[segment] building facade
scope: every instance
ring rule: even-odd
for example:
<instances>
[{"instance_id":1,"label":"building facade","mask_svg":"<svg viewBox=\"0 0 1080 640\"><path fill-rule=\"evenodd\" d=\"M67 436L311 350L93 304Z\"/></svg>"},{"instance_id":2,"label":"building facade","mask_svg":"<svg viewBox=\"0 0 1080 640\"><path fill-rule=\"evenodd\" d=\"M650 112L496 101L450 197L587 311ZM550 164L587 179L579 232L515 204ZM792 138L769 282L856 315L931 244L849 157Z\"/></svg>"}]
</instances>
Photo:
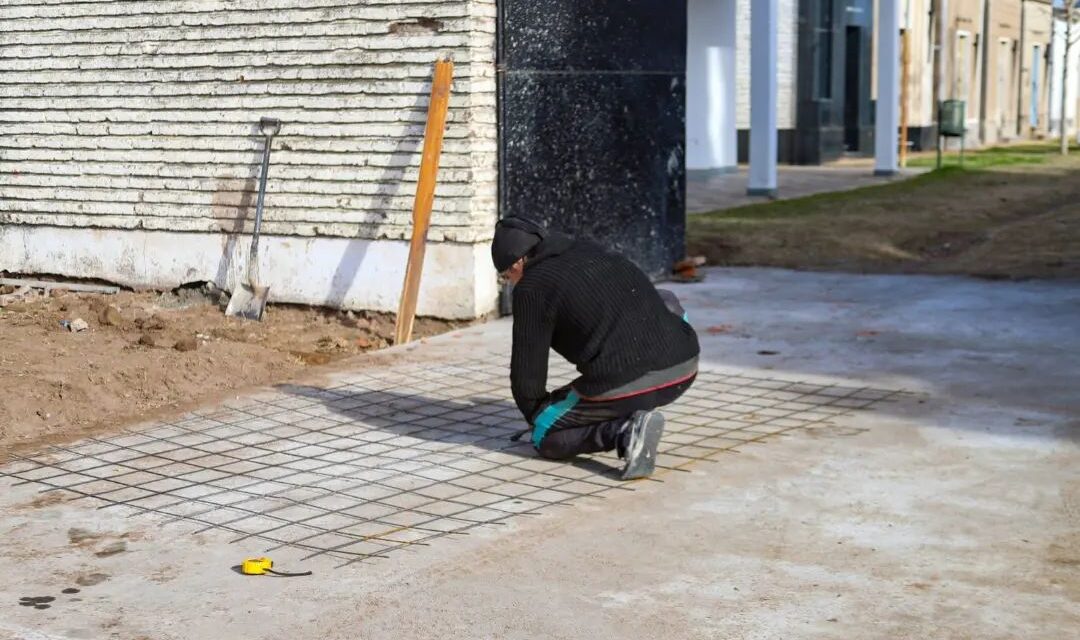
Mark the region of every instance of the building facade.
<instances>
[{"instance_id":1,"label":"building facade","mask_svg":"<svg viewBox=\"0 0 1080 640\"><path fill-rule=\"evenodd\" d=\"M615 13L603 0L554 0L543 5L525 0L258 0L177 0L109 2L15 0L0 3L0 271L97 279L137 288L167 288L208 280L229 291L245 277L263 143L256 124L265 116L283 123L272 147L259 259L260 278L274 301L395 312L405 270L433 65L440 57L454 60L454 76L417 313L446 318L474 318L495 310L500 293L487 246L499 214L524 213L576 234L591 235L629 256L654 275L665 274L682 255L684 107L686 27L684 4L664 29L653 28L672 11L667 0L643 0Z\"/></svg>"},{"instance_id":2,"label":"building facade","mask_svg":"<svg viewBox=\"0 0 1080 640\"><path fill-rule=\"evenodd\" d=\"M938 100L964 101L967 145L976 146L1056 135L1060 133L1064 23L1052 0L779 0L777 7L777 85L778 161L799 164L819 164L846 156L873 156L878 76L877 43L881 7L899 5L903 47L900 54L903 112L906 116L909 150L928 150L936 146ZM750 45L746 17L753 3L746 0L691 0L689 4L687 165L689 169L726 170L747 159L746 142L751 109L748 100ZM1075 45L1069 54L1070 75L1064 120L1067 133L1076 133L1077 88L1080 84L1080 45ZM715 125L733 108L738 137L734 153ZM723 29L724 17L735 14L736 35L731 41Z\"/></svg>"},{"instance_id":3,"label":"building facade","mask_svg":"<svg viewBox=\"0 0 1080 640\"><path fill-rule=\"evenodd\" d=\"M166 288L187 282L210 281L230 290L244 276L262 145L256 124L263 115L283 121L271 155L259 269L275 300L391 311L397 307L405 261L433 61L441 55L454 59L455 71L419 313L471 318L492 309L497 292L485 244L496 217L495 0L437 0L421 3L265 0L250 8L235 2L172 0L135 3L5 3L0 9L0 107L0 270L96 278L136 287Z\"/></svg>"}]
</instances>

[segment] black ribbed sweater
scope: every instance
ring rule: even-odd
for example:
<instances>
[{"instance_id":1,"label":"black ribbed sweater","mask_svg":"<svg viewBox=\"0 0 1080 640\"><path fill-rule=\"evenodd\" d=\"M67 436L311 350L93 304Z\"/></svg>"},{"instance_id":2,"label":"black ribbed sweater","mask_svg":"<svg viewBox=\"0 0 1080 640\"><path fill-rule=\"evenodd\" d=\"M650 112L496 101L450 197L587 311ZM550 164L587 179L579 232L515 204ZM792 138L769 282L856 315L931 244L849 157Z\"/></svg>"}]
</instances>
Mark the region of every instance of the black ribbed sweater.
<instances>
[{"instance_id":1,"label":"black ribbed sweater","mask_svg":"<svg viewBox=\"0 0 1080 640\"><path fill-rule=\"evenodd\" d=\"M513 290L513 346L511 366L512 393L519 408L531 424L548 399L547 384L549 347L575 365L580 373L572 387L583 397L599 396L648 373L681 364L699 355L699 345L693 328L669 310L646 275L625 258L607 252L597 244L553 232L544 239L533 256L527 259L523 277Z\"/></svg>"}]
</instances>

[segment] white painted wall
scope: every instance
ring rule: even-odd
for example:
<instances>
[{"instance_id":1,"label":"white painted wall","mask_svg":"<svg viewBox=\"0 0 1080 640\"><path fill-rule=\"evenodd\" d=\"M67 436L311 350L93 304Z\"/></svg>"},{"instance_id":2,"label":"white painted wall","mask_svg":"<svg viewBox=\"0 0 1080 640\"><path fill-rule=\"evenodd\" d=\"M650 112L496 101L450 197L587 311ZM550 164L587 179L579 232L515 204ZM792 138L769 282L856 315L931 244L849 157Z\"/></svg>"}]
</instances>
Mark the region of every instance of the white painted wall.
<instances>
[{"instance_id":1,"label":"white painted wall","mask_svg":"<svg viewBox=\"0 0 1080 640\"><path fill-rule=\"evenodd\" d=\"M219 233L154 231L24 225L0 225L0 270L17 263L30 273L85 273L132 288L168 288L184 282L210 281L227 290L246 280L245 268L250 244L247 236L234 240ZM400 241L315 237L264 236L260 244L259 272L262 283L270 285L270 301L396 312L401 291L403 269L408 253L408 242ZM475 318L492 310L499 294L487 244L441 242L428 246L418 305L418 314L448 318Z\"/></svg>"},{"instance_id":2,"label":"white painted wall","mask_svg":"<svg viewBox=\"0 0 1080 640\"><path fill-rule=\"evenodd\" d=\"M686 115L686 167L691 170L734 168L737 163L736 154L737 147L735 114L736 104L736 41L735 0L688 0L687 98Z\"/></svg>"},{"instance_id":3,"label":"white painted wall","mask_svg":"<svg viewBox=\"0 0 1080 640\"><path fill-rule=\"evenodd\" d=\"M380 286L401 287L405 259L392 248L409 235L432 64L437 57L449 54L455 61L455 79L432 221L431 241L472 245L488 240L496 213L496 148L494 56L495 1L295 0L174 0L123 2L7 0L0 4L0 219L7 237L31 237L36 250L49 250L50 263L28 253L0 252L0 269L91 277L121 276L116 267L84 258L86 241L118 243L114 255L167 247L188 247L190 254L173 251L147 255L139 271L122 273L125 284L173 286L214 271L218 263L239 260L229 236L251 228L261 146L255 125L262 115L284 121L273 148L264 225L277 258L273 271L284 283L271 282L279 299L306 302L323 297L313 264L334 274L342 269L301 253L333 246L385 247L374 253L387 263L364 259L347 288L350 307L386 308ZM473 279L480 267L466 262L461 278L472 289L463 305L483 313L495 303ZM432 306L420 300L421 313L460 315L462 305ZM170 232L147 245L143 230ZM218 247L218 253L207 258L204 246ZM337 242L315 242L298 238L341 239ZM453 250L471 256L474 248L466 246ZM54 248L48 237L66 238Z\"/></svg>"},{"instance_id":4,"label":"white painted wall","mask_svg":"<svg viewBox=\"0 0 1080 640\"><path fill-rule=\"evenodd\" d=\"M798 0L778 0L777 65L777 127L781 129L793 129L796 123L797 69ZM751 0L736 0L736 36L737 40L736 57L736 121L738 129L750 129L750 30Z\"/></svg>"},{"instance_id":5,"label":"white painted wall","mask_svg":"<svg viewBox=\"0 0 1080 640\"><path fill-rule=\"evenodd\" d=\"M1063 45L1065 36L1065 21L1056 17L1053 21L1053 31L1051 44L1050 89L1049 103L1050 135L1060 135L1062 84L1062 66L1065 62L1065 49ZM1077 109L1078 87L1080 87L1080 42L1072 46L1069 52L1069 77L1066 96L1066 107L1065 120L1067 133L1077 132ZM1080 25L1074 24L1072 31L1074 39L1080 35Z\"/></svg>"}]
</instances>

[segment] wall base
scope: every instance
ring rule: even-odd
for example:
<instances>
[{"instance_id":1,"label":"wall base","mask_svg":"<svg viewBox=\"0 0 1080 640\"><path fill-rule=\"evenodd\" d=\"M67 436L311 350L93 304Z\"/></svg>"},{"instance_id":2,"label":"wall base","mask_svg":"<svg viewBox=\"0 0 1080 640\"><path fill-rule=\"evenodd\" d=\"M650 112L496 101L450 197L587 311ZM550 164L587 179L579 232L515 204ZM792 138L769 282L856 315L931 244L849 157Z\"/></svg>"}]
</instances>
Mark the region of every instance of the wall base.
<instances>
[{"instance_id":1,"label":"wall base","mask_svg":"<svg viewBox=\"0 0 1080 640\"><path fill-rule=\"evenodd\" d=\"M908 131L908 139L911 151L926 151L936 149L936 142L937 126L933 124L921 126L909 126Z\"/></svg>"},{"instance_id":2,"label":"wall base","mask_svg":"<svg viewBox=\"0 0 1080 640\"><path fill-rule=\"evenodd\" d=\"M738 167L734 165L730 166L710 168L706 169L688 169L686 173L686 178L687 182L706 182L715 177L732 174L738 172Z\"/></svg>"},{"instance_id":3,"label":"wall base","mask_svg":"<svg viewBox=\"0 0 1080 640\"><path fill-rule=\"evenodd\" d=\"M747 195L753 197L761 197L776 198L778 195L778 190L773 188L747 188Z\"/></svg>"},{"instance_id":4,"label":"wall base","mask_svg":"<svg viewBox=\"0 0 1080 640\"><path fill-rule=\"evenodd\" d=\"M185 283L209 281L230 292L244 278L251 236L215 234L9 225L0 227L0 270L26 274L53 274L66 277L102 279L135 289L170 289ZM408 242L320 237L263 236L259 248L260 283L270 286L270 301L388 312L397 312L408 254ZM487 244L431 243L427 248L417 314L448 319L472 319L496 310L498 296L496 279Z\"/></svg>"},{"instance_id":5,"label":"wall base","mask_svg":"<svg viewBox=\"0 0 1080 640\"><path fill-rule=\"evenodd\" d=\"M777 129L778 164L797 164L795 149L796 137L794 129ZM749 129L739 129L737 133L737 161L741 164L749 163L749 148L750 144Z\"/></svg>"}]
</instances>

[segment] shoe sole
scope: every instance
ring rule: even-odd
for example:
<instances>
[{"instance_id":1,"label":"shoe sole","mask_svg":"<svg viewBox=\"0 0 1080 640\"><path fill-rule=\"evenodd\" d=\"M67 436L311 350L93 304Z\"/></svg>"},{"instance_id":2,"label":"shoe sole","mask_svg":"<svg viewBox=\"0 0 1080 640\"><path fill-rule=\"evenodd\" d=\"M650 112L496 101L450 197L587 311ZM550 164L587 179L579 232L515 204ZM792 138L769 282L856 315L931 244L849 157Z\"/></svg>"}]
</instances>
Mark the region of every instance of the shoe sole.
<instances>
[{"instance_id":1,"label":"shoe sole","mask_svg":"<svg viewBox=\"0 0 1080 640\"><path fill-rule=\"evenodd\" d=\"M627 463L621 475L621 480L631 480L649 476L654 472L658 445L664 429L665 423L662 414L652 411L645 416L640 435L635 440L640 439L640 448L636 447L637 442L630 444Z\"/></svg>"}]
</instances>

